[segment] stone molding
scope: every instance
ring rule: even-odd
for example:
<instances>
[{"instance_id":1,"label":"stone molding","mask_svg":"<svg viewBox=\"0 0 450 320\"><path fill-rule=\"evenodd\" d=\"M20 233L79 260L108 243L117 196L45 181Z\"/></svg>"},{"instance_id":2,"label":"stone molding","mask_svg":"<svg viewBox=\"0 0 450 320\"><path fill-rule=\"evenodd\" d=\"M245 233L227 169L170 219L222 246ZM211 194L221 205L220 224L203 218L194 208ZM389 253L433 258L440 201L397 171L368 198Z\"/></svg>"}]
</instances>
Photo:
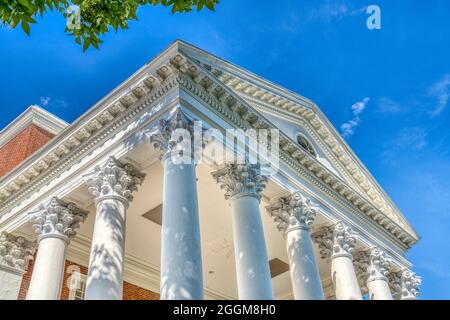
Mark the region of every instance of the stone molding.
<instances>
[{"instance_id":1,"label":"stone molding","mask_svg":"<svg viewBox=\"0 0 450 320\"><path fill-rule=\"evenodd\" d=\"M278 223L277 228L281 231L286 232L293 228L301 228L309 231L318 212L318 206L312 204L310 199L302 195L298 192L295 192L286 197L279 197L274 203L267 207L270 216L273 217L275 222Z\"/></svg>"},{"instance_id":2,"label":"stone molding","mask_svg":"<svg viewBox=\"0 0 450 320\"><path fill-rule=\"evenodd\" d=\"M8 267L21 272L25 272L27 268L29 260L33 259L33 255L35 247L34 243L20 236L15 236L6 232L0 232L0 265Z\"/></svg>"},{"instance_id":3,"label":"stone molding","mask_svg":"<svg viewBox=\"0 0 450 320\"><path fill-rule=\"evenodd\" d=\"M66 202L54 196L46 205L41 205L37 211L29 213L30 218L33 223L33 228L38 237L38 242L46 238L60 238L67 242L76 235L76 229L80 228L80 223L84 222L87 216L88 212L78 208L75 204Z\"/></svg>"}]
</instances>

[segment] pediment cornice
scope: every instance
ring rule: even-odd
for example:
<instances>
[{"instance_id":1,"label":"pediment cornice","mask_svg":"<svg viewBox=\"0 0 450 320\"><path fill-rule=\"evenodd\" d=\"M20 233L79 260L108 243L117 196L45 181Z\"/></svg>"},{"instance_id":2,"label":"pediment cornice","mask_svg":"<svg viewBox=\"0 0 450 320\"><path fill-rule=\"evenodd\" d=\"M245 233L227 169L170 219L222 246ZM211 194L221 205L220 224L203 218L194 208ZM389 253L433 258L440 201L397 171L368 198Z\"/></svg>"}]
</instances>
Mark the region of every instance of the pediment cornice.
<instances>
[{"instance_id":1,"label":"pediment cornice","mask_svg":"<svg viewBox=\"0 0 450 320\"><path fill-rule=\"evenodd\" d=\"M245 130L250 128L259 129L276 128L265 117L217 77L214 73L182 53L169 48L165 59L158 57L158 64L148 65L128 80L119 88L114 91L119 93L113 94L111 99L104 99L84 116L50 144L13 171L0 181L0 212L5 213L35 191L56 177L86 154L90 152L109 137L132 121L150 105L156 102L177 86L181 86L196 96L234 126ZM396 222L380 210L364 197L307 153L288 137L281 133L280 142L280 159L323 192L368 223L380 228L402 247L408 248L417 241L416 236L408 231L401 221ZM299 113L315 122L316 118L305 110L296 110Z\"/></svg>"},{"instance_id":2,"label":"pediment cornice","mask_svg":"<svg viewBox=\"0 0 450 320\"><path fill-rule=\"evenodd\" d=\"M367 222L373 222L384 229L396 239L408 247L414 244L417 240L414 235L410 234L402 221L395 221L382 212L374 205L316 159L312 157L287 136L280 132L280 159L293 168L302 176L346 208ZM272 123L235 92L218 79L208 66L203 66L193 59L186 57L187 62L184 68L189 71L181 75L180 84L197 95L206 103L218 111L237 127L244 130L251 128L260 129L277 128Z\"/></svg>"},{"instance_id":3,"label":"pediment cornice","mask_svg":"<svg viewBox=\"0 0 450 320\"><path fill-rule=\"evenodd\" d=\"M342 141L338 141L335 133L330 129L330 125L326 123L321 116L316 113L318 107L314 104L310 107L300 105L280 96L257 89L255 85L248 84L222 72L213 70L220 80L244 96L247 96L261 105L271 105L272 111L277 112L277 109L289 112L294 119L299 118L304 119L320 139L320 142L330 150L334 159L337 159L337 166L342 169L342 175L347 178L349 184L356 185L363 196L379 208L379 210L398 222L401 221L393 210L391 200L386 200L384 193L367 171L359 162L354 159L355 157L348 147L342 145Z\"/></svg>"},{"instance_id":4,"label":"pediment cornice","mask_svg":"<svg viewBox=\"0 0 450 320\"><path fill-rule=\"evenodd\" d=\"M223 83L234 91L245 100L259 107L295 120L302 119L314 132L314 136L318 138L317 142L325 147L336 167L340 168L340 173L345 179L347 183L386 215L418 238L415 232L396 206L349 147L332 126L314 102L258 77L251 73L218 58L208 54L200 49L184 44L182 51L191 56L196 62L201 64Z\"/></svg>"}]
</instances>

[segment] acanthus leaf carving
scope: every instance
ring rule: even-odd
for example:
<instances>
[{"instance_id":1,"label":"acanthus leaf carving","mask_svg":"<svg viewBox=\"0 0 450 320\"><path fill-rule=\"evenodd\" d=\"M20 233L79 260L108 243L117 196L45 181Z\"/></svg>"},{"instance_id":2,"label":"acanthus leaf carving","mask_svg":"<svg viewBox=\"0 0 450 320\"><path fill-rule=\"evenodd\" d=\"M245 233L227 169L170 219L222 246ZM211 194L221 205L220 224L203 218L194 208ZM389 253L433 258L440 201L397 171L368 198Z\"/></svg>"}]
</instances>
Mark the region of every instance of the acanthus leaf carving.
<instances>
[{"instance_id":1,"label":"acanthus leaf carving","mask_svg":"<svg viewBox=\"0 0 450 320\"><path fill-rule=\"evenodd\" d=\"M133 199L132 193L137 190L138 185L141 185L146 175L136 170L134 166L130 164L123 164L114 157L112 155L103 166L96 166L92 172L84 176L86 184L91 194L97 201L102 198L107 197L114 196L122 198L128 201L132 201Z\"/></svg>"},{"instance_id":2,"label":"acanthus leaf carving","mask_svg":"<svg viewBox=\"0 0 450 320\"><path fill-rule=\"evenodd\" d=\"M6 232L0 232L0 265L5 265L23 272L26 271L29 262L33 257L35 247L34 243L20 236L15 236Z\"/></svg>"},{"instance_id":3,"label":"acanthus leaf carving","mask_svg":"<svg viewBox=\"0 0 450 320\"><path fill-rule=\"evenodd\" d=\"M312 204L310 199L302 195L298 192L294 192L289 196L285 197L281 197L275 201L276 202L267 207L269 214L278 224L277 226L278 230L285 232L292 227L301 227L309 230L313 223L318 212L318 208L316 205Z\"/></svg>"},{"instance_id":4,"label":"acanthus leaf carving","mask_svg":"<svg viewBox=\"0 0 450 320\"><path fill-rule=\"evenodd\" d=\"M342 256L352 257L352 253L354 249L356 243L357 237L350 227L343 223L344 222L338 221L334 226L330 227L324 227L313 235L313 239L319 246L321 257L325 259L328 258L334 258Z\"/></svg>"},{"instance_id":5,"label":"acanthus leaf carving","mask_svg":"<svg viewBox=\"0 0 450 320\"><path fill-rule=\"evenodd\" d=\"M357 273L362 276L367 283L377 280L383 280L388 281L389 269L391 264L389 259L386 255L384 251L376 247L374 247L369 250L363 251L359 251L355 258L355 264L360 272Z\"/></svg>"},{"instance_id":6,"label":"acanthus leaf carving","mask_svg":"<svg viewBox=\"0 0 450 320\"><path fill-rule=\"evenodd\" d=\"M404 300L413 299L417 299L418 296L420 292L421 278L411 271L406 269L402 271L401 276L401 299Z\"/></svg>"},{"instance_id":7,"label":"acanthus leaf carving","mask_svg":"<svg viewBox=\"0 0 450 320\"><path fill-rule=\"evenodd\" d=\"M33 223L34 221L33 228L38 237L38 241L46 237L52 237L59 236L68 240L76 235L76 229L80 228L80 223L84 222L87 216L88 212L79 208L74 204L65 202L57 197L53 197L48 204L40 206L38 210L29 214Z\"/></svg>"},{"instance_id":8,"label":"acanthus leaf carving","mask_svg":"<svg viewBox=\"0 0 450 320\"><path fill-rule=\"evenodd\" d=\"M176 107L167 119L161 119L158 126L153 131L148 134L150 141L156 149L161 150L161 158L167 155L172 155L181 156L184 158L190 159L203 147L201 135L202 135L202 129L197 130L194 121L190 119L183 111L180 107Z\"/></svg>"},{"instance_id":9,"label":"acanthus leaf carving","mask_svg":"<svg viewBox=\"0 0 450 320\"><path fill-rule=\"evenodd\" d=\"M259 164L250 164L246 160L244 164L228 164L223 168L212 173L212 175L216 181L225 192L225 199L228 200L240 194L246 194L254 196L260 199L260 194L264 189L268 180L267 176L261 174L261 169Z\"/></svg>"}]
</instances>

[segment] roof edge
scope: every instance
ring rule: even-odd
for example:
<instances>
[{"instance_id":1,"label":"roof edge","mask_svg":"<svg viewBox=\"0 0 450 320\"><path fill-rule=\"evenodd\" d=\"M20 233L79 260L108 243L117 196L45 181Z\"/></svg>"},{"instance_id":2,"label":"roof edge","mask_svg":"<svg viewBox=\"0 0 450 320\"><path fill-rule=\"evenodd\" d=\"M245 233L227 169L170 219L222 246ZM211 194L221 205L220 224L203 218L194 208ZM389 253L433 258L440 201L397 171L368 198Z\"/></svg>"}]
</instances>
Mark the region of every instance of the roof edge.
<instances>
[{"instance_id":1,"label":"roof edge","mask_svg":"<svg viewBox=\"0 0 450 320\"><path fill-rule=\"evenodd\" d=\"M26 128L33 124L55 135L56 135L69 125L68 123L44 109L36 105L31 105L22 113L2 130L0 132L0 148L2 147L10 141Z\"/></svg>"}]
</instances>

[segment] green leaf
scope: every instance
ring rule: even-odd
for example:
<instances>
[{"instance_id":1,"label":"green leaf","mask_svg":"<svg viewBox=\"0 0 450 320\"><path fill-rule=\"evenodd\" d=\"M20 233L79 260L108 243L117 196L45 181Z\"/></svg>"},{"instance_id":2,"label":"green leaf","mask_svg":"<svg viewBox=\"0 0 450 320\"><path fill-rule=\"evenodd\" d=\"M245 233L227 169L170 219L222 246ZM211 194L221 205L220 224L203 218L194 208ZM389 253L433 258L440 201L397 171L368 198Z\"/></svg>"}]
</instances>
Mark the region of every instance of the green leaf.
<instances>
[{"instance_id":1,"label":"green leaf","mask_svg":"<svg viewBox=\"0 0 450 320\"><path fill-rule=\"evenodd\" d=\"M27 22L23 20L21 24L22 28L27 35L29 36L30 34L30 27L28 23L29 22Z\"/></svg>"},{"instance_id":2,"label":"green leaf","mask_svg":"<svg viewBox=\"0 0 450 320\"><path fill-rule=\"evenodd\" d=\"M83 47L83 51L85 51L89 48L90 44L90 40L91 39L87 38L85 39L84 40Z\"/></svg>"}]
</instances>

